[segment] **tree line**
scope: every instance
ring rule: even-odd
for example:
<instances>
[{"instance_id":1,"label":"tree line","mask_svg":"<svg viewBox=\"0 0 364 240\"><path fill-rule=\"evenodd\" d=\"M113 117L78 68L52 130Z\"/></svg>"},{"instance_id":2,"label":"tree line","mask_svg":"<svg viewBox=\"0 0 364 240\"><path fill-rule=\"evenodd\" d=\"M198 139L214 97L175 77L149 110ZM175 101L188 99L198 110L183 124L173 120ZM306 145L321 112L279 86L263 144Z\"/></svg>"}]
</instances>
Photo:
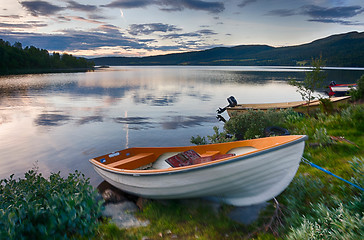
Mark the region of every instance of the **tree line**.
<instances>
[{"instance_id":1,"label":"tree line","mask_svg":"<svg viewBox=\"0 0 364 240\"><path fill-rule=\"evenodd\" d=\"M71 55L66 53L62 54L55 52L51 54L46 50L37 48L33 46L26 46L24 49L20 42L16 42L12 45L7 41L0 39L0 74L32 73L43 72L71 71L93 69L94 65L95 65L93 61L88 60L84 58L75 57Z\"/></svg>"}]
</instances>

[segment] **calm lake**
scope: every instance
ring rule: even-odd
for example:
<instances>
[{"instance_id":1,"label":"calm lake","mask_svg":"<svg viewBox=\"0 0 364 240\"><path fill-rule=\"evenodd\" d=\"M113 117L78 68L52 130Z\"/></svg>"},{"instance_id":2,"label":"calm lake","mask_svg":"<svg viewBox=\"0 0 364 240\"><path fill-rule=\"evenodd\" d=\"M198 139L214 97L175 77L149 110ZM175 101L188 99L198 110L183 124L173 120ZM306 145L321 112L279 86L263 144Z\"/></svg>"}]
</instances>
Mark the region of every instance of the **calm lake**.
<instances>
[{"instance_id":1,"label":"calm lake","mask_svg":"<svg viewBox=\"0 0 364 240\"><path fill-rule=\"evenodd\" d=\"M130 147L149 147L190 145L190 137L212 135L214 125L223 128L223 124L216 119L216 110L227 105L226 98L232 95L241 103L255 103L293 101L301 100L300 94L296 92L296 88L287 84L288 78L304 79L306 68L282 67L157 67L115 67L84 73L46 74L37 74L0 77L0 179L7 178L13 173L16 177L23 177L25 172L36 166L44 176L60 171L62 176L66 176L77 169L90 178L93 185L98 185L102 180L93 169L88 160L100 155ZM364 74L364 69L327 69L327 83L333 80L339 83L354 83ZM222 114L228 120L227 113Z\"/></svg>"}]
</instances>

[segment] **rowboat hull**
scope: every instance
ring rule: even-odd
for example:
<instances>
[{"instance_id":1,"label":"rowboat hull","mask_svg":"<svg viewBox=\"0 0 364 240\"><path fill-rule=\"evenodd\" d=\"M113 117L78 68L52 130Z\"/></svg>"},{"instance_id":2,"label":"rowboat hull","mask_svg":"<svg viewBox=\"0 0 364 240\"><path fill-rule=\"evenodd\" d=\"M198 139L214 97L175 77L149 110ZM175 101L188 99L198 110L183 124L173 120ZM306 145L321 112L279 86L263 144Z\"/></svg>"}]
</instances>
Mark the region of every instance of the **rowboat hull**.
<instances>
[{"instance_id":1,"label":"rowboat hull","mask_svg":"<svg viewBox=\"0 0 364 240\"><path fill-rule=\"evenodd\" d=\"M107 182L124 191L132 194L148 198L159 199L168 199L195 198L206 197L229 204L239 206L244 206L261 203L271 199L281 193L289 184L292 180L298 168L304 148L304 142L307 136L278 136L280 137L265 138L263 140L272 142L272 146L259 149L252 146L251 151L231 157L207 163L190 166L182 167L147 170L131 170L111 168L99 163L98 159L92 159L90 160L98 174L104 178ZM166 151L183 151L189 147L185 147L180 149L166 149ZM199 152L198 146L190 146ZM276 145L273 138L280 140ZM164 161L162 158L155 161ZM247 144L243 147L249 147Z\"/></svg>"},{"instance_id":2,"label":"rowboat hull","mask_svg":"<svg viewBox=\"0 0 364 240\"><path fill-rule=\"evenodd\" d=\"M306 114L308 106L311 110L318 109L320 106L321 102L318 100L312 100L309 105L307 101L284 102L278 103L255 104L238 104L237 106L233 107L228 107L226 108L229 116L231 117L235 115L236 114L238 114L246 112L250 110L259 110L263 111L272 110L282 110L291 109L297 112L304 113ZM331 102L332 103L334 108L341 104L348 102L350 98L350 96L344 96L340 97L334 97L328 98Z\"/></svg>"}]
</instances>

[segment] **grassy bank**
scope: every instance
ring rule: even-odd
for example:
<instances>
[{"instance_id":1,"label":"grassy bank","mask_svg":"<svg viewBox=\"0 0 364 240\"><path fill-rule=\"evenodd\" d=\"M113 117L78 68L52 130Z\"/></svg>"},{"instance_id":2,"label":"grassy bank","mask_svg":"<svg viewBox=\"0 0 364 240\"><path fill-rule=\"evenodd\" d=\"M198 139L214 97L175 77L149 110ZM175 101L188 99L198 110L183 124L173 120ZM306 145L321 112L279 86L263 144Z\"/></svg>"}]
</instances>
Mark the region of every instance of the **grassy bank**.
<instances>
[{"instance_id":1,"label":"grassy bank","mask_svg":"<svg viewBox=\"0 0 364 240\"><path fill-rule=\"evenodd\" d=\"M137 215L143 219L147 219L152 223L147 227L125 230L116 230L109 225L104 225L99 236L107 240L111 235L113 239L171 239L336 239L359 239L364 233L364 195L362 191L336 178L306 164L302 162L296 176L293 181L285 191L274 200L270 200L270 205L262 212L258 220L250 225L244 225L233 221L226 216L233 207L225 205L215 211L210 207L197 200L193 204L182 201L148 201L145 208ZM291 111L273 112L248 113L248 117L236 117L227 122L223 131L219 132L216 128L213 135L205 137L198 136L193 138L194 143L208 143L235 140L227 136L242 132L249 133L256 137L263 137L265 125L275 124L288 129L293 134L305 134L309 136L306 146L304 156L310 161L360 186L364 187L364 105L347 104L342 106L339 110L328 113L318 112L314 113L310 116L302 116Z\"/></svg>"},{"instance_id":2,"label":"grassy bank","mask_svg":"<svg viewBox=\"0 0 364 240\"><path fill-rule=\"evenodd\" d=\"M364 235L364 195L362 191L302 162L296 176L287 189L274 200L270 201L268 206L261 214L258 220L248 226L231 220L227 214L234 208L225 204L218 208L213 205L206 205L206 201L198 200L145 201L142 211L137 213L137 217L149 220L150 224L146 227L120 229L106 220L99 218L99 202L94 199L95 195L88 186L88 182L78 174L72 175L64 181L57 174L48 181L32 171L24 181L2 180L0 191L0 219L1 239L17 239L21 236L29 237L34 231L45 239L55 232L58 236L77 239L243 239L358 239ZM310 136L305 148L304 157L310 161L362 187L364 186L364 106L360 104L349 104L330 112L316 112L309 116L303 116L291 111L258 113L249 112L247 116L235 117L229 120L221 132L216 129L213 135L205 137L193 137L195 143L221 142L250 137L263 137L265 126L274 125L286 128L293 134L304 134ZM34 212L32 220L29 216L29 211ZM69 226L72 231L67 231L63 226ZM65 209L61 214L58 209Z\"/></svg>"}]
</instances>

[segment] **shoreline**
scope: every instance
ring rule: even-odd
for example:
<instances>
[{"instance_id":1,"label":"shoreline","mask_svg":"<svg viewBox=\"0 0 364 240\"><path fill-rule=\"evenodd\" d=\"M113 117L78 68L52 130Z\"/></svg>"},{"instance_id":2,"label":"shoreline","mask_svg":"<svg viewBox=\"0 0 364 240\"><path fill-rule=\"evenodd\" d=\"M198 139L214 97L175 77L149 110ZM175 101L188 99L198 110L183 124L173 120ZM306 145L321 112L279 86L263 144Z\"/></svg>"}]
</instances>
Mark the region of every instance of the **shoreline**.
<instances>
[{"instance_id":1,"label":"shoreline","mask_svg":"<svg viewBox=\"0 0 364 240\"><path fill-rule=\"evenodd\" d=\"M94 68L74 68L56 69L23 69L19 70L11 71L4 73L0 72L0 76L18 75L29 74L37 74L56 73L66 73L85 72L93 71L98 68L92 67Z\"/></svg>"}]
</instances>

